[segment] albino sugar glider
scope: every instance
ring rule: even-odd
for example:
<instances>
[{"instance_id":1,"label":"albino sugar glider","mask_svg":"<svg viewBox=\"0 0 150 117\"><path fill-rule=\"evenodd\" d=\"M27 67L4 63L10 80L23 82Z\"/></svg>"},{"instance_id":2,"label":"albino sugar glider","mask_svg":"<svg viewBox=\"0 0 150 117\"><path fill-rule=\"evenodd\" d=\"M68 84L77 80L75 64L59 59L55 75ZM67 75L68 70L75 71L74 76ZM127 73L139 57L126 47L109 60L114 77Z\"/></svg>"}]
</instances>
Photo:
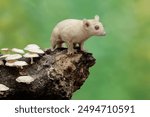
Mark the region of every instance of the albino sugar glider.
<instances>
[{"instance_id":1,"label":"albino sugar glider","mask_svg":"<svg viewBox=\"0 0 150 117\"><path fill-rule=\"evenodd\" d=\"M63 43L65 42L67 44L68 48L68 54L74 54L75 51L74 48L75 45L78 44L81 50L84 51L83 47L84 41L88 39L89 37L94 36L104 36L106 34L104 30L104 28L102 24L99 20L99 16L96 15L94 19L86 19L82 20L72 19L67 19L60 22L56 25L52 32L51 37L51 42L52 50L54 50L57 46L57 48L61 48Z\"/></svg>"}]
</instances>

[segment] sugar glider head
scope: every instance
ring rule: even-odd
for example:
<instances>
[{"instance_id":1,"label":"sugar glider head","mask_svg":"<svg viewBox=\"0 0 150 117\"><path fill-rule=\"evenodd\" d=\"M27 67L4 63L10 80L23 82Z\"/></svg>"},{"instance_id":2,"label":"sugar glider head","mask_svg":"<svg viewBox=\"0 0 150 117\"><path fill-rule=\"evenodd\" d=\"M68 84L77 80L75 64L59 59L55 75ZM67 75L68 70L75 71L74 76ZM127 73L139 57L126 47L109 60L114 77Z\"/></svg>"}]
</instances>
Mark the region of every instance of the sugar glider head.
<instances>
[{"instance_id":1,"label":"sugar glider head","mask_svg":"<svg viewBox=\"0 0 150 117\"><path fill-rule=\"evenodd\" d=\"M106 33L102 24L99 20L100 20L99 16L97 15L93 18L95 19L88 19L90 20L84 19L83 21L83 25L84 29L88 32L89 35L94 36L94 35L98 36L102 36L106 35Z\"/></svg>"}]
</instances>

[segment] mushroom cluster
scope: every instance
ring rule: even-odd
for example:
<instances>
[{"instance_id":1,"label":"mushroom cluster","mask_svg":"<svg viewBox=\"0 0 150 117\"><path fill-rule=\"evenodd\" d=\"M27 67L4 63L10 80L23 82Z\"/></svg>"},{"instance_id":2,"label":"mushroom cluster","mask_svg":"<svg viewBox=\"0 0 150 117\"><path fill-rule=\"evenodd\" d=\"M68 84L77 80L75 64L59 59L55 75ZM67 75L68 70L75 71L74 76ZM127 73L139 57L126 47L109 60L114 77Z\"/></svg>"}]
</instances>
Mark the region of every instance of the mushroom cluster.
<instances>
[{"instance_id":1,"label":"mushroom cluster","mask_svg":"<svg viewBox=\"0 0 150 117\"><path fill-rule=\"evenodd\" d=\"M29 52L23 55L25 58L31 58L31 64L33 64L33 58L39 57L39 54L44 54L44 51L40 49L40 47L38 45L34 44L30 44L28 45L23 49Z\"/></svg>"},{"instance_id":2,"label":"mushroom cluster","mask_svg":"<svg viewBox=\"0 0 150 117\"><path fill-rule=\"evenodd\" d=\"M11 67L21 67L22 70L24 65L25 66L29 64L25 61L20 61L19 59L23 58L22 57L31 59L30 65L31 64L35 63L34 62L33 59L39 57L39 55L44 54L44 51L41 49L40 48L38 45L34 44L31 44L27 45L24 49L24 50L16 48L8 49L10 48L2 48L1 51L2 55L0 57L0 65L4 65ZM6 61L5 65L4 63L4 61ZM24 52L27 51L27 53Z\"/></svg>"},{"instance_id":3,"label":"mushroom cluster","mask_svg":"<svg viewBox=\"0 0 150 117\"><path fill-rule=\"evenodd\" d=\"M31 44L27 45L24 49L24 50L16 48L8 49L10 48L2 48L0 52L1 52L0 55L0 66L4 66L13 67L22 68L19 70L22 70L24 66L27 66L29 64L33 64L34 62L34 58L37 58L44 54L44 52L38 45L34 44ZM28 76L20 76L15 80L20 83L24 83L29 84L34 81L34 77L33 79L32 77L27 75ZM5 91L9 90L9 88L2 84L0 84L0 94L1 94ZM23 57L27 59L31 59L31 62L29 63L26 62L25 59L22 59Z\"/></svg>"}]
</instances>

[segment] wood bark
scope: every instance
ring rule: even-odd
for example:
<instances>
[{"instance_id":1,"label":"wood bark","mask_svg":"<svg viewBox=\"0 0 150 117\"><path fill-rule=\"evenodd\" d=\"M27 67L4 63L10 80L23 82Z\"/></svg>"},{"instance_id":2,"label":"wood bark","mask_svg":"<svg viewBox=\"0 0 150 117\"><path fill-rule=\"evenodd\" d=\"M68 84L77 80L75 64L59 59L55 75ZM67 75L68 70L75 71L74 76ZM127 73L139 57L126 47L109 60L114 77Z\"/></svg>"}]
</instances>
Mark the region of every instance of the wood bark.
<instances>
[{"instance_id":1,"label":"wood bark","mask_svg":"<svg viewBox=\"0 0 150 117\"><path fill-rule=\"evenodd\" d=\"M8 100L26 100L30 99L30 100L34 99L34 100L38 99L38 100L42 99L46 100L61 99L61 100L66 99L71 99L72 96L74 92L81 88L81 87L88 77L89 73L89 68L93 66L95 63L95 59L92 55L91 53L83 52L78 49L77 48L77 53L73 55L67 55L67 50L66 48L62 48L60 49L56 49L54 52L49 49L46 50L45 53L38 58L34 59L34 63L27 66L23 67L23 69L15 67L10 67L3 65L0 66L0 84L3 84L10 88L9 89L9 90L4 92L0 92L0 99ZM16 81L16 78L20 76L25 76L23 75L28 75L33 77L35 80L31 83L30 84L20 83ZM23 60L29 63L30 63L30 59L27 59L23 58L20 60Z\"/></svg>"}]
</instances>

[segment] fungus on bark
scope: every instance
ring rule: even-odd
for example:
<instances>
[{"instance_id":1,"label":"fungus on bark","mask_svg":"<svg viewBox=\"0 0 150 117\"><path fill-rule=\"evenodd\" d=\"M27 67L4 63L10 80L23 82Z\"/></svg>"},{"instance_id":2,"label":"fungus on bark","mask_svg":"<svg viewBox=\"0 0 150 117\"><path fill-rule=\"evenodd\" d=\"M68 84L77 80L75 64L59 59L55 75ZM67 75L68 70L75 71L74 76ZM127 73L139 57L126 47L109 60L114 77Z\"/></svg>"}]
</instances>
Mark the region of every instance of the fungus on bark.
<instances>
[{"instance_id":1,"label":"fungus on bark","mask_svg":"<svg viewBox=\"0 0 150 117\"><path fill-rule=\"evenodd\" d=\"M67 54L67 49L65 48L60 48L62 49L57 49L53 51L49 49L48 49L41 55L37 58L34 59L34 63L29 65L30 61L26 58L21 58L21 59L29 64L22 69L16 67L0 66L0 84L3 84L10 88L7 92L2 95L0 95L0 99L39 99L37 100L44 99L71 99L72 96L74 92L81 88L81 87L84 83L88 77L89 73L89 68L93 66L95 64L95 60L92 55L91 53L83 52L79 50L81 49L76 49L77 53L71 56ZM24 83L16 79L22 75L24 76L28 76L33 77L29 80L32 82Z\"/></svg>"}]
</instances>

